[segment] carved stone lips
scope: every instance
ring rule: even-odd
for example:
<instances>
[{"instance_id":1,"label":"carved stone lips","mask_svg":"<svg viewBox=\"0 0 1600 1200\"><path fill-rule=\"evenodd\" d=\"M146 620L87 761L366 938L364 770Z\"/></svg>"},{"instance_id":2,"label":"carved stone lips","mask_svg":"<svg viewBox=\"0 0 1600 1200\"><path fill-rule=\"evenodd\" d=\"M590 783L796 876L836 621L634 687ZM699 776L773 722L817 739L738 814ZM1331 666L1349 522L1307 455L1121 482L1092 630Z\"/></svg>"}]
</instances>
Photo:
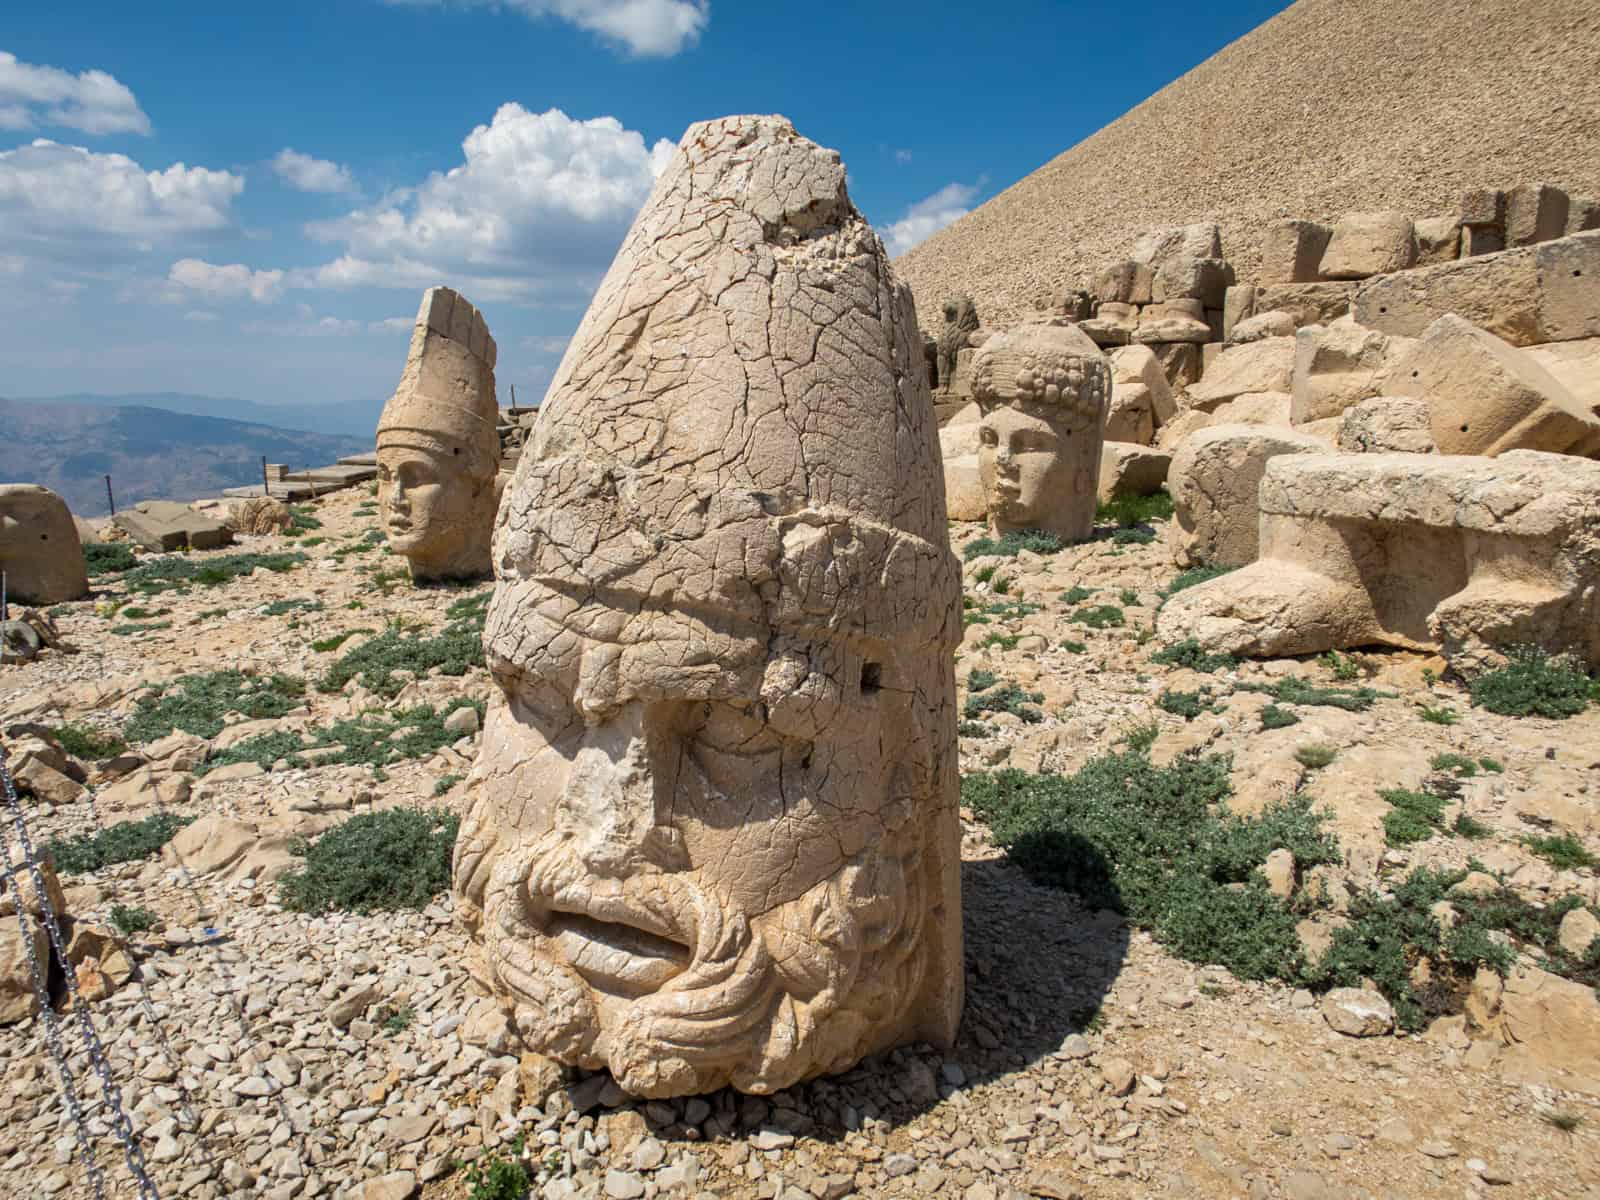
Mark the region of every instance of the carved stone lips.
<instances>
[{"instance_id":1,"label":"carved stone lips","mask_svg":"<svg viewBox=\"0 0 1600 1200\"><path fill-rule=\"evenodd\" d=\"M540 922L546 942L545 951L565 962L592 986L605 992L629 998L653 993L687 968L691 958L690 948L664 921L621 897L589 894L574 886L551 900Z\"/></svg>"}]
</instances>

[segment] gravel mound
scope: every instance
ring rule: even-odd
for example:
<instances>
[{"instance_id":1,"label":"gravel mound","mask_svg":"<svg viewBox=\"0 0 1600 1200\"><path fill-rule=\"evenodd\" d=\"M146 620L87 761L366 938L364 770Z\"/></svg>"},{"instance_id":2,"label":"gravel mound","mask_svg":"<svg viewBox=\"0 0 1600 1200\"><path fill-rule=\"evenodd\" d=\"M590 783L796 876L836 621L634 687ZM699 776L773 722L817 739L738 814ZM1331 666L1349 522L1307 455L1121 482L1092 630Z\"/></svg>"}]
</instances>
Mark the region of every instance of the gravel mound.
<instances>
[{"instance_id":1,"label":"gravel mound","mask_svg":"<svg viewBox=\"0 0 1600 1200\"><path fill-rule=\"evenodd\" d=\"M1265 226L1285 216L1330 221L1347 211L1393 207L1420 217L1454 212L1465 189L1544 180L1576 194L1600 195L1600 5L1584 0L1301 0L1110 124L895 261L896 271L913 286L924 329L937 328L942 299L963 288L973 294L986 326L1013 319L1129 251L1137 233L1158 224L1214 219L1222 229L1225 252L1245 280L1255 275Z\"/></svg>"}]
</instances>

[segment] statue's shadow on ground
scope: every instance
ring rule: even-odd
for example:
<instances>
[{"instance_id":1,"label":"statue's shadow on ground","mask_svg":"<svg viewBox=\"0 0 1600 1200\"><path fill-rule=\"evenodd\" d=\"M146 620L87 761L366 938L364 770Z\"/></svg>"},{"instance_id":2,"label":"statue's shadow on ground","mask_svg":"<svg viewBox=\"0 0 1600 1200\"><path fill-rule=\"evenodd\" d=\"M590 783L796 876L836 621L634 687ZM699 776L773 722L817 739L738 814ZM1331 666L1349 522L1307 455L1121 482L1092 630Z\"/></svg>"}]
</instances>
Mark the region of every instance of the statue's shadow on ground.
<instances>
[{"instance_id":1,"label":"statue's shadow on ground","mask_svg":"<svg viewBox=\"0 0 1600 1200\"><path fill-rule=\"evenodd\" d=\"M839 1142L869 1119L897 1127L912 1123L942 1101L1060 1053L1070 1037L1099 1028L1100 1009L1127 956L1130 933L1126 920L1113 908L1087 906L1078 893L1037 883L1007 856L962 862L962 879L966 956L966 1002L956 1045L942 1053L922 1044L871 1057L847 1073L814 1081L764 1099L727 1090L705 1097L722 1123L710 1136L740 1137L757 1128L774 1128L826 1142ZM1119 900L1107 863L1094 846L1071 835L1071 845L1043 847L1053 857L1065 852L1074 866L1072 883L1101 905ZM657 1137L677 1141L684 1130L652 1123Z\"/></svg>"}]
</instances>

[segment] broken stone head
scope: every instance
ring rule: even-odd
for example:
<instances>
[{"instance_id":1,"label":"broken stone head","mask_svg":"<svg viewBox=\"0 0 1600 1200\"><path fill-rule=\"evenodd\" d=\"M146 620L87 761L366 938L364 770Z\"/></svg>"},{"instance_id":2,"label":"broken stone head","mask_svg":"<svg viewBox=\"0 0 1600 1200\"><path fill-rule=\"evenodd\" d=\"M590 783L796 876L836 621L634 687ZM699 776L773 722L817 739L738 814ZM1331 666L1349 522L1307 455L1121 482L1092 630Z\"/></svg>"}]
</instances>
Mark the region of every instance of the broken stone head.
<instances>
[{"instance_id":1,"label":"broken stone head","mask_svg":"<svg viewBox=\"0 0 1600 1200\"><path fill-rule=\"evenodd\" d=\"M1111 378L1108 360L1086 335L1074 325L1024 325L991 337L977 353L973 371L973 391L982 413L979 434L979 471L992 527L998 534L1037 528L1070 541L1090 537L1097 504L1098 469Z\"/></svg>"},{"instance_id":2,"label":"broken stone head","mask_svg":"<svg viewBox=\"0 0 1600 1200\"><path fill-rule=\"evenodd\" d=\"M959 640L959 572L947 543L939 454L913 306L871 229L849 200L839 156L800 137L783 117L738 117L691 126L629 234L554 378L495 530L496 585L484 635L488 663L501 694L490 708L453 870L460 913L482 947L482 973L528 1047L571 1065L607 1069L633 1095L676 1096L727 1086L768 1093L909 1040L952 1041L963 1001L953 651Z\"/></svg>"},{"instance_id":3,"label":"broken stone head","mask_svg":"<svg viewBox=\"0 0 1600 1200\"><path fill-rule=\"evenodd\" d=\"M391 549L407 558L414 580L481 578L490 571L490 543L498 495L496 484L499 456L494 376L496 348L480 313L464 298L447 288L433 288L424 293L401 382L381 415L377 433L378 483L381 518Z\"/></svg>"}]
</instances>

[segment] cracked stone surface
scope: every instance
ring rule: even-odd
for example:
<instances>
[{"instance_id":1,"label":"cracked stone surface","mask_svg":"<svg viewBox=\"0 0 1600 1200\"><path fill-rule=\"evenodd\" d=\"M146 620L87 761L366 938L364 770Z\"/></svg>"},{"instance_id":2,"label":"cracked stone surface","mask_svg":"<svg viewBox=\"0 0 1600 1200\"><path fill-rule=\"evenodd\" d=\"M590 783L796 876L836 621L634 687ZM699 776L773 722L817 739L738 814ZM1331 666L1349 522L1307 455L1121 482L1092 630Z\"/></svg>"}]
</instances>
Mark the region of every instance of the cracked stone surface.
<instances>
[{"instance_id":1,"label":"cracked stone surface","mask_svg":"<svg viewBox=\"0 0 1600 1200\"><path fill-rule=\"evenodd\" d=\"M28 604L50 604L81 598L88 590L79 536L67 506L56 493L33 483L0 484L0 571L5 572L10 601Z\"/></svg>"},{"instance_id":2,"label":"cracked stone surface","mask_svg":"<svg viewBox=\"0 0 1600 1200\"><path fill-rule=\"evenodd\" d=\"M496 482L499 460L494 371L497 350L481 314L465 298L442 286L424 292L401 381L379 419L377 442L381 519L393 549L407 558L414 580L482 578L490 573L490 541L499 494Z\"/></svg>"},{"instance_id":3,"label":"cracked stone surface","mask_svg":"<svg viewBox=\"0 0 1600 1200\"><path fill-rule=\"evenodd\" d=\"M945 533L945 501L934 417L910 292L895 281L880 241L849 199L839 156L804 139L782 117L734 117L691 126L634 224L559 367L496 524L496 587L484 635L488 663L503 696L490 707L454 866L458 910L484 950L482 971L526 1045L569 1065L608 1069L628 1093L661 1098L732 1086L760 1093L849 1068L866 1054L912 1041L951 1043L963 1003L952 648L959 642L959 573Z\"/></svg>"}]
</instances>

